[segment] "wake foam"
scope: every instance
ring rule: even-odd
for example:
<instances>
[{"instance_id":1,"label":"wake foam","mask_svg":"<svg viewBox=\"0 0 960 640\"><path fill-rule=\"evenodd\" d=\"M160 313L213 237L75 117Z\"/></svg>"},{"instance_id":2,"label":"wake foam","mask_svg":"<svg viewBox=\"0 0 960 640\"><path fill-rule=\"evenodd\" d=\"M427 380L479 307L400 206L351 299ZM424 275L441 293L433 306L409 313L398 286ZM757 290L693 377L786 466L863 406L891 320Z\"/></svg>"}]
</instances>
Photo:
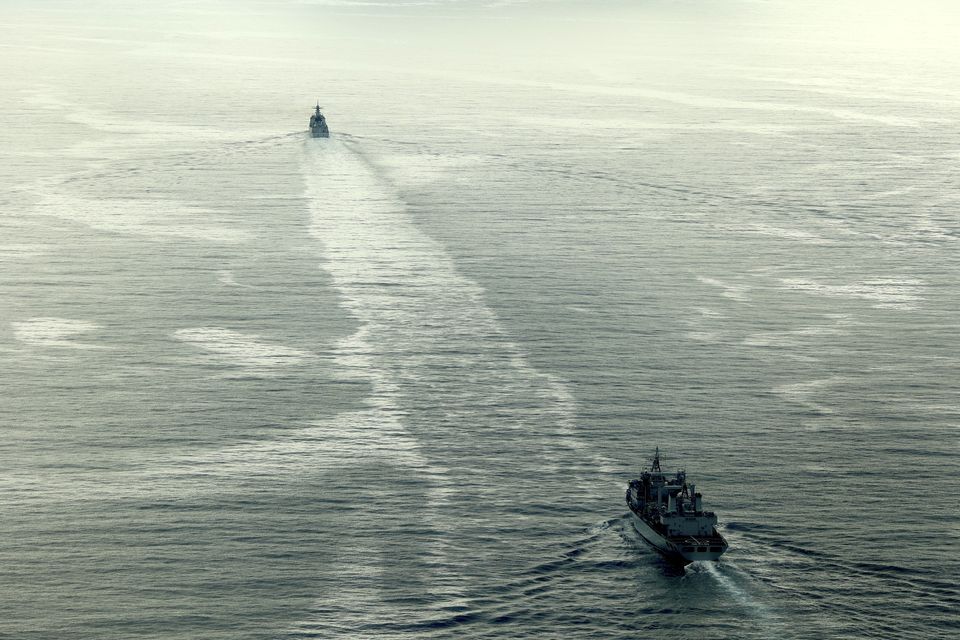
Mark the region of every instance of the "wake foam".
<instances>
[{"instance_id":1,"label":"wake foam","mask_svg":"<svg viewBox=\"0 0 960 640\"><path fill-rule=\"evenodd\" d=\"M16 339L28 345L36 347L52 347L76 349L97 349L103 346L80 341L76 338L101 328L97 324L81 320L50 317L41 317L11 323L14 335Z\"/></svg>"},{"instance_id":2,"label":"wake foam","mask_svg":"<svg viewBox=\"0 0 960 640\"><path fill-rule=\"evenodd\" d=\"M753 597L748 582L749 578L744 574L739 574L729 562L721 564L713 562L704 562L691 564L687 571L702 571L717 583L741 608L759 621L763 630L769 633L766 637L780 637L775 634L771 624L776 618L772 610L767 606Z\"/></svg>"},{"instance_id":3,"label":"wake foam","mask_svg":"<svg viewBox=\"0 0 960 640\"><path fill-rule=\"evenodd\" d=\"M874 308L910 311L918 309L922 302L926 282L912 278L878 278L851 284L840 285L826 284L808 279L790 278L781 280L782 286L787 289L806 292L827 297L857 298L872 302Z\"/></svg>"},{"instance_id":4,"label":"wake foam","mask_svg":"<svg viewBox=\"0 0 960 640\"><path fill-rule=\"evenodd\" d=\"M443 571L427 578L435 610L424 613L425 620L444 621L464 613L461 582L447 560L447 539L455 534L448 507L462 477L426 456L418 435L425 429L462 428L466 441L483 440L502 445L513 437L540 438L569 460L581 459L597 473L615 466L585 451L576 434L576 404L567 384L559 377L536 370L484 301L484 289L460 273L445 248L416 227L395 189L348 143L333 138L304 146L305 195L311 210L310 234L323 245L323 265L346 308L359 324L355 333L341 342L333 353L339 376L365 382L371 388L363 411L341 414L326 422L322 445L333 465L382 459L429 483L422 515L432 530L442 532L429 549ZM315 620L299 623L297 633L317 629L324 612L333 609L347 616L358 607L383 608L383 599L369 589L352 589L317 603ZM426 399L435 415L445 415L447 427L411 425L405 411L416 399ZM572 472L569 479L587 493L604 489ZM543 457L544 472L561 472L561 455ZM367 569L373 576L383 569L374 558ZM484 464L458 456L458 464ZM483 412L488 422L481 424L476 412ZM502 418L489 422L491 413Z\"/></svg>"},{"instance_id":5,"label":"wake foam","mask_svg":"<svg viewBox=\"0 0 960 640\"><path fill-rule=\"evenodd\" d=\"M218 327L202 327L177 330L173 336L184 342L191 344L225 361L239 366L260 369L269 369L297 364L314 355L304 351L261 341L259 336L245 334Z\"/></svg>"}]
</instances>

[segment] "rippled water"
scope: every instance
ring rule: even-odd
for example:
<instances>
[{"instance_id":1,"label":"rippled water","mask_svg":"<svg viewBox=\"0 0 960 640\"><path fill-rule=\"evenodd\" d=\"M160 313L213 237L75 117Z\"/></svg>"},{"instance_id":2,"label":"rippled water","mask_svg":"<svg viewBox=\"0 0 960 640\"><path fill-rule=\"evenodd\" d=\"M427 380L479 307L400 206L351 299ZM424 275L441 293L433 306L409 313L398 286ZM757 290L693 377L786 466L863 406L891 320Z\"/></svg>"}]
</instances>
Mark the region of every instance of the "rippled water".
<instances>
[{"instance_id":1,"label":"rippled water","mask_svg":"<svg viewBox=\"0 0 960 640\"><path fill-rule=\"evenodd\" d=\"M885 58L836 59L813 52L713 57L700 50L667 62L611 47L618 64L515 61L497 50L453 68L414 46L427 31L385 29L412 23L381 8L301 7L292 14L265 7L216 31L198 14L125 14L123 23L96 24L65 5L45 11L7 8L0 115L0 295L1 421L0 636L112 638L561 638L934 638L958 631L957 440L960 339L958 335L960 90L946 61L895 65ZM665 563L630 528L622 492L656 445L695 480L732 546L721 562L677 568ZM310 140L303 132L315 93L323 94L333 138ZM341 17L320 38L301 23L319 10Z\"/></svg>"}]
</instances>

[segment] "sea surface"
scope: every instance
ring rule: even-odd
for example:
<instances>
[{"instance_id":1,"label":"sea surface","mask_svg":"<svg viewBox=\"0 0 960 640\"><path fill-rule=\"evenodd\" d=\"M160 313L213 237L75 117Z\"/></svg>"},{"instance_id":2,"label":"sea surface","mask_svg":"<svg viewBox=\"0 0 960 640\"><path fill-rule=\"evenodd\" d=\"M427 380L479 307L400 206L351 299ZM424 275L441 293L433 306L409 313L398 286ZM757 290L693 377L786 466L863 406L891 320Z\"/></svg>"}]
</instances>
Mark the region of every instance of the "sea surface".
<instances>
[{"instance_id":1,"label":"sea surface","mask_svg":"<svg viewBox=\"0 0 960 640\"><path fill-rule=\"evenodd\" d=\"M943 638L960 634L960 482L957 435L960 424L960 83L953 59L934 48L842 46L768 7L710 16L711 36L690 7L662 3L649 15L620 2L600 11L581 3L210 3L131 8L119 2L4 4L0 33L0 637L13 639L578 638ZM731 548L720 562L672 567L633 532L622 494L659 445L667 469L685 468L719 518ZM327 140L307 137L306 121L318 97L334 134Z\"/></svg>"}]
</instances>

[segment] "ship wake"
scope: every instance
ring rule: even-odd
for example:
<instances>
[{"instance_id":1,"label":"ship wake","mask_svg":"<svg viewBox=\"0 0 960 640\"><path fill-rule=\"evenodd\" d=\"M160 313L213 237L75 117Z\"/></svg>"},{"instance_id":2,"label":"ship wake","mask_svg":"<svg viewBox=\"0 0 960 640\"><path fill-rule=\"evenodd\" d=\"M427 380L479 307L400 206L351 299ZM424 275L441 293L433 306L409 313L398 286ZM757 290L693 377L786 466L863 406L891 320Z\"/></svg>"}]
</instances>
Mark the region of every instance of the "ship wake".
<instances>
[{"instance_id":1,"label":"ship wake","mask_svg":"<svg viewBox=\"0 0 960 640\"><path fill-rule=\"evenodd\" d=\"M357 442L377 442L377 447L355 448L355 460L334 457L342 464L359 463L365 454L386 461L392 451L410 451L410 457L389 460L399 473L428 486L419 514L432 532L429 568L418 569L429 584L418 625L430 629L463 622L485 608L465 587L460 560L449 547L461 535L464 484L469 482L471 499L493 504L503 499L504 482L513 482L518 493L534 497L540 492L528 480L506 479L517 451L528 451L545 473L565 477L574 492L597 499L606 488L597 478L598 469L611 466L586 450L576 433L576 405L565 381L535 369L486 303L483 287L461 274L446 249L417 226L393 185L360 153L356 143L336 138L304 144L303 169L310 220L309 232L322 248L322 269L328 273L342 305L357 322L356 332L340 344L333 355L338 374L370 388L361 420L339 415L327 424L327 437L336 438L348 420ZM345 634L324 622L334 606L341 624L349 612L382 608L392 597L375 589L347 589L323 596L310 619L296 625L293 634ZM380 554L358 553L343 570L357 571L355 557L367 557L367 572L376 576L389 569ZM392 633L400 612L382 610L383 626L368 631L381 634Z\"/></svg>"}]
</instances>

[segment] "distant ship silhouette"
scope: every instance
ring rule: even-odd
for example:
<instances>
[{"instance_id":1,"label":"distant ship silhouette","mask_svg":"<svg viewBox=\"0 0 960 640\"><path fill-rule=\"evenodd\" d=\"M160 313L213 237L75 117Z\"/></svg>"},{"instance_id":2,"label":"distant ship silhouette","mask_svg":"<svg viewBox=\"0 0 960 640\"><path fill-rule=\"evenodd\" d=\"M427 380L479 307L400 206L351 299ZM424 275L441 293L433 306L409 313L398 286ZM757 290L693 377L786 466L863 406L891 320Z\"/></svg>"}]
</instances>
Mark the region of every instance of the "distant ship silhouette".
<instances>
[{"instance_id":1,"label":"distant ship silhouette","mask_svg":"<svg viewBox=\"0 0 960 640\"><path fill-rule=\"evenodd\" d=\"M311 115L309 125L311 136L315 138L321 137L328 138L329 136L329 130L324 116L321 112L321 108L318 102L315 108L315 113Z\"/></svg>"}]
</instances>

